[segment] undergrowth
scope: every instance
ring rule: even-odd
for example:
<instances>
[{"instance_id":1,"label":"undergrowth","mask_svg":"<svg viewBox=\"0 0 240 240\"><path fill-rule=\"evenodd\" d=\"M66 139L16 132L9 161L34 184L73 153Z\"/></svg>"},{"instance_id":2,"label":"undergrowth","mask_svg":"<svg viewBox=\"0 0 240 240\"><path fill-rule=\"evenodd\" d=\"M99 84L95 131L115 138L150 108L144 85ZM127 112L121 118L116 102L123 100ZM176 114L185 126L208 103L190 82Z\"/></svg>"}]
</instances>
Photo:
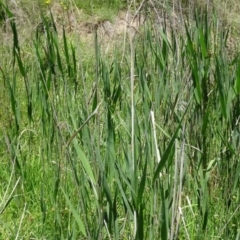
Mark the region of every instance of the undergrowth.
<instances>
[{"instance_id":1,"label":"undergrowth","mask_svg":"<svg viewBox=\"0 0 240 240\"><path fill-rule=\"evenodd\" d=\"M35 34L27 44L20 43L18 36L18 27L11 9L1 5L8 18L13 41L9 48L0 47L2 58L0 68L1 95L0 134L1 179L0 184L0 238L5 239L160 239L239 239L240 195L239 188L240 166L239 160L240 120L240 61L238 51L230 55L227 46L228 33L215 11L197 8L192 13L191 19L181 22L178 29L170 27L171 17L166 15L161 24L149 18L139 32L133 38L131 30L127 38L125 52L121 53L119 45L111 55L103 56L96 29L94 40L93 58L89 64L85 63L78 42L70 39L64 28L60 31L55 27L54 16L50 15L48 20L42 15L43 32L40 36Z\"/></svg>"}]
</instances>

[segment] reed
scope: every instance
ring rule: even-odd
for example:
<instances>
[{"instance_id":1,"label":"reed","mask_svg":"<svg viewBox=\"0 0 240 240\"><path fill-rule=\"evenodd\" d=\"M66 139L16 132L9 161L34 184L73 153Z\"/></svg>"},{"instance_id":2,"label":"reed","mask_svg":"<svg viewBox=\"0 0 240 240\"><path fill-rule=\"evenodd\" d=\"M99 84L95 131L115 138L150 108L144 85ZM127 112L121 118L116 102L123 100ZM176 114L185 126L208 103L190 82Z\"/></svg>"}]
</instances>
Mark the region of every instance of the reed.
<instances>
[{"instance_id":1,"label":"reed","mask_svg":"<svg viewBox=\"0 0 240 240\"><path fill-rule=\"evenodd\" d=\"M192 13L193 18L182 21L181 30L168 27L170 16L166 18L161 26L150 17L134 38L129 30L124 54L117 48L109 55L103 56L96 31L93 56L89 64L85 63L77 42L71 40L65 30L58 32L51 15L49 20L42 15L44 34L32 38L27 47L19 42L18 29L11 9L1 5L9 19L13 41L10 52L0 46L2 57L0 69L1 95L1 105L9 110L1 113L0 136L1 167L0 172L0 210L1 216L0 236L4 239L27 239L31 238L66 239L239 239L239 181L240 173L239 150L240 63L239 54L229 55L226 46L228 35L216 13L212 10L198 9Z\"/></svg>"}]
</instances>

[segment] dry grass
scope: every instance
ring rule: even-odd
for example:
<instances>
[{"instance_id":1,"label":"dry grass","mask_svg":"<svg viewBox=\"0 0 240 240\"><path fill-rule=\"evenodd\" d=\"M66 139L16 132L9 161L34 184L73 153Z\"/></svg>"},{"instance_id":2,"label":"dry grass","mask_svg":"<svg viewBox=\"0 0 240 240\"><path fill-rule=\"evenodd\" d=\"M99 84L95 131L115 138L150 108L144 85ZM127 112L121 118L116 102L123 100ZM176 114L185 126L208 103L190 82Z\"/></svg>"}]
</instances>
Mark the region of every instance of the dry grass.
<instances>
[{"instance_id":1,"label":"dry grass","mask_svg":"<svg viewBox=\"0 0 240 240\"><path fill-rule=\"evenodd\" d=\"M82 10L77 8L74 4L74 0L70 2L73 3L67 8L59 3L59 1L52 1L51 5L48 7L43 4L39 6L36 1L12 1L8 3L9 6L14 15L19 32L19 40L21 44L30 40L34 36L36 29L41 23L41 12L50 18L50 11L52 12L57 28L61 33L63 25L69 34L70 35L74 35L86 44L90 43L90 47L93 47L94 29L97 27L99 35L99 39L101 43L105 44L105 49L109 49L109 45L114 46L116 40L124 41L120 36L123 36L129 26L130 22L132 22L132 28L134 31L138 31L140 25L142 25L145 19L155 14L156 24L162 24L166 15L171 16L170 23L177 31L183 26L179 23L188 16L193 16L193 8L206 6L209 8L214 8L219 16L220 22L225 28L230 30L230 35L228 45L232 52L236 51L238 48L240 36L240 28L239 30L240 18L239 14L240 8L240 1L232 1L217 0L209 1L200 0L194 1L184 0L180 1L171 1L168 5L164 3L157 3L154 1L142 1L142 7L139 12L139 16L144 16L140 19L133 14L129 14L127 10L116 13L115 15L107 13L103 10L99 11L99 15L90 16ZM9 19L7 19L1 30L2 42L5 44L11 43L12 38L11 31L9 24ZM148 7L152 8L152 14L146 13L145 11Z\"/></svg>"}]
</instances>

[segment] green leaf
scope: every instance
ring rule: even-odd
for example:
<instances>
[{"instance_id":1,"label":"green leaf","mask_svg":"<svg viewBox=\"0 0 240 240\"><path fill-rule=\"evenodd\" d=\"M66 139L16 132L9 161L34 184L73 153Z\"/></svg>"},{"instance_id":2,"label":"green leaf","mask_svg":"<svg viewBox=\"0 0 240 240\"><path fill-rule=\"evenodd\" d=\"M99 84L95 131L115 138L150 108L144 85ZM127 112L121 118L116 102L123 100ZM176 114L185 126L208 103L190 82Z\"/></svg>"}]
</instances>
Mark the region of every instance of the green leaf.
<instances>
[{"instance_id":1,"label":"green leaf","mask_svg":"<svg viewBox=\"0 0 240 240\"><path fill-rule=\"evenodd\" d=\"M141 180L140 185L138 191L138 203L141 203L142 201L142 197L144 190L146 181L147 171L147 164L148 162L146 158L145 163L144 169L143 171Z\"/></svg>"},{"instance_id":2,"label":"green leaf","mask_svg":"<svg viewBox=\"0 0 240 240\"><path fill-rule=\"evenodd\" d=\"M138 210L137 217L137 234L135 239L139 240L143 240L144 238L144 218L143 209L145 209L145 206L142 202L140 205L140 209Z\"/></svg>"},{"instance_id":3,"label":"green leaf","mask_svg":"<svg viewBox=\"0 0 240 240\"><path fill-rule=\"evenodd\" d=\"M240 62L239 60L236 72L235 88L235 92L238 94L240 94Z\"/></svg>"},{"instance_id":4,"label":"green leaf","mask_svg":"<svg viewBox=\"0 0 240 240\"><path fill-rule=\"evenodd\" d=\"M162 209L161 226L161 236L162 238L160 239L168 239L168 222L169 218L168 215L169 211L167 210L167 206L165 198L164 190L163 186L159 187L161 188L161 193L162 205Z\"/></svg>"},{"instance_id":5,"label":"green leaf","mask_svg":"<svg viewBox=\"0 0 240 240\"><path fill-rule=\"evenodd\" d=\"M61 189L65 197L67 205L69 206L70 210L72 213L74 218L78 224L80 230L86 238L86 232L85 227L80 217L78 212L75 209L72 204L67 195L61 187Z\"/></svg>"},{"instance_id":6,"label":"green leaf","mask_svg":"<svg viewBox=\"0 0 240 240\"><path fill-rule=\"evenodd\" d=\"M153 180L153 184L159 176L159 174L165 165L172 150L172 148L174 144L175 140L178 135L178 132L180 128L180 124L179 124L174 134L171 139L169 144L168 144L167 148L163 154L163 155L160 162L159 163L156 170L154 174Z\"/></svg>"},{"instance_id":7,"label":"green leaf","mask_svg":"<svg viewBox=\"0 0 240 240\"><path fill-rule=\"evenodd\" d=\"M84 153L81 149L76 139L73 140L73 141L75 149L79 158L80 158L82 164L86 172L91 180L92 180L93 184L97 184L96 183L90 164L89 161Z\"/></svg>"}]
</instances>

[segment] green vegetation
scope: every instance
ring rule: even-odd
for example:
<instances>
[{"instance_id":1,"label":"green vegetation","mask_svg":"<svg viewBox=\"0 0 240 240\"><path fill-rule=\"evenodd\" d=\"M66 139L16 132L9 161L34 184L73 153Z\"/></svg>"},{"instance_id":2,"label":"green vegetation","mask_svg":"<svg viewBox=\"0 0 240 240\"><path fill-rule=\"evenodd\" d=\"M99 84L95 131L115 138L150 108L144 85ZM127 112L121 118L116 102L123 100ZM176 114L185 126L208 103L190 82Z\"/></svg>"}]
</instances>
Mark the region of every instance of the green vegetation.
<instances>
[{"instance_id":1,"label":"green vegetation","mask_svg":"<svg viewBox=\"0 0 240 240\"><path fill-rule=\"evenodd\" d=\"M93 29L92 42L87 45L89 38L83 43L71 32L57 26L54 14L43 15L48 8L35 7L41 19L41 30L38 25L31 35L23 39L24 29L10 6L0 5L2 32L0 51L1 57L0 68L0 156L1 160L0 177L0 239L174 239L240 239L239 221L240 217L240 155L240 60L238 51L227 47L230 33L214 8L198 7L179 12L181 21L176 21L168 4L151 5L147 2L139 9L149 16L133 38L130 27L126 38L121 35L109 54L103 54L103 45L99 44L97 28ZM110 2L117 8L127 3L115 0ZM96 8L109 1L98 1ZM163 7L165 18L160 15ZM33 16L29 8L26 12Z\"/></svg>"},{"instance_id":2,"label":"green vegetation","mask_svg":"<svg viewBox=\"0 0 240 240\"><path fill-rule=\"evenodd\" d=\"M85 10L86 11L91 14L93 14L99 11L99 9L104 9L104 11L108 11L117 10L127 4L125 3L124 5L123 1L119 0L100 0L94 1L92 0L84 1L79 0L75 2L78 7ZM66 2L68 2L67 0Z\"/></svg>"}]
</instances>

